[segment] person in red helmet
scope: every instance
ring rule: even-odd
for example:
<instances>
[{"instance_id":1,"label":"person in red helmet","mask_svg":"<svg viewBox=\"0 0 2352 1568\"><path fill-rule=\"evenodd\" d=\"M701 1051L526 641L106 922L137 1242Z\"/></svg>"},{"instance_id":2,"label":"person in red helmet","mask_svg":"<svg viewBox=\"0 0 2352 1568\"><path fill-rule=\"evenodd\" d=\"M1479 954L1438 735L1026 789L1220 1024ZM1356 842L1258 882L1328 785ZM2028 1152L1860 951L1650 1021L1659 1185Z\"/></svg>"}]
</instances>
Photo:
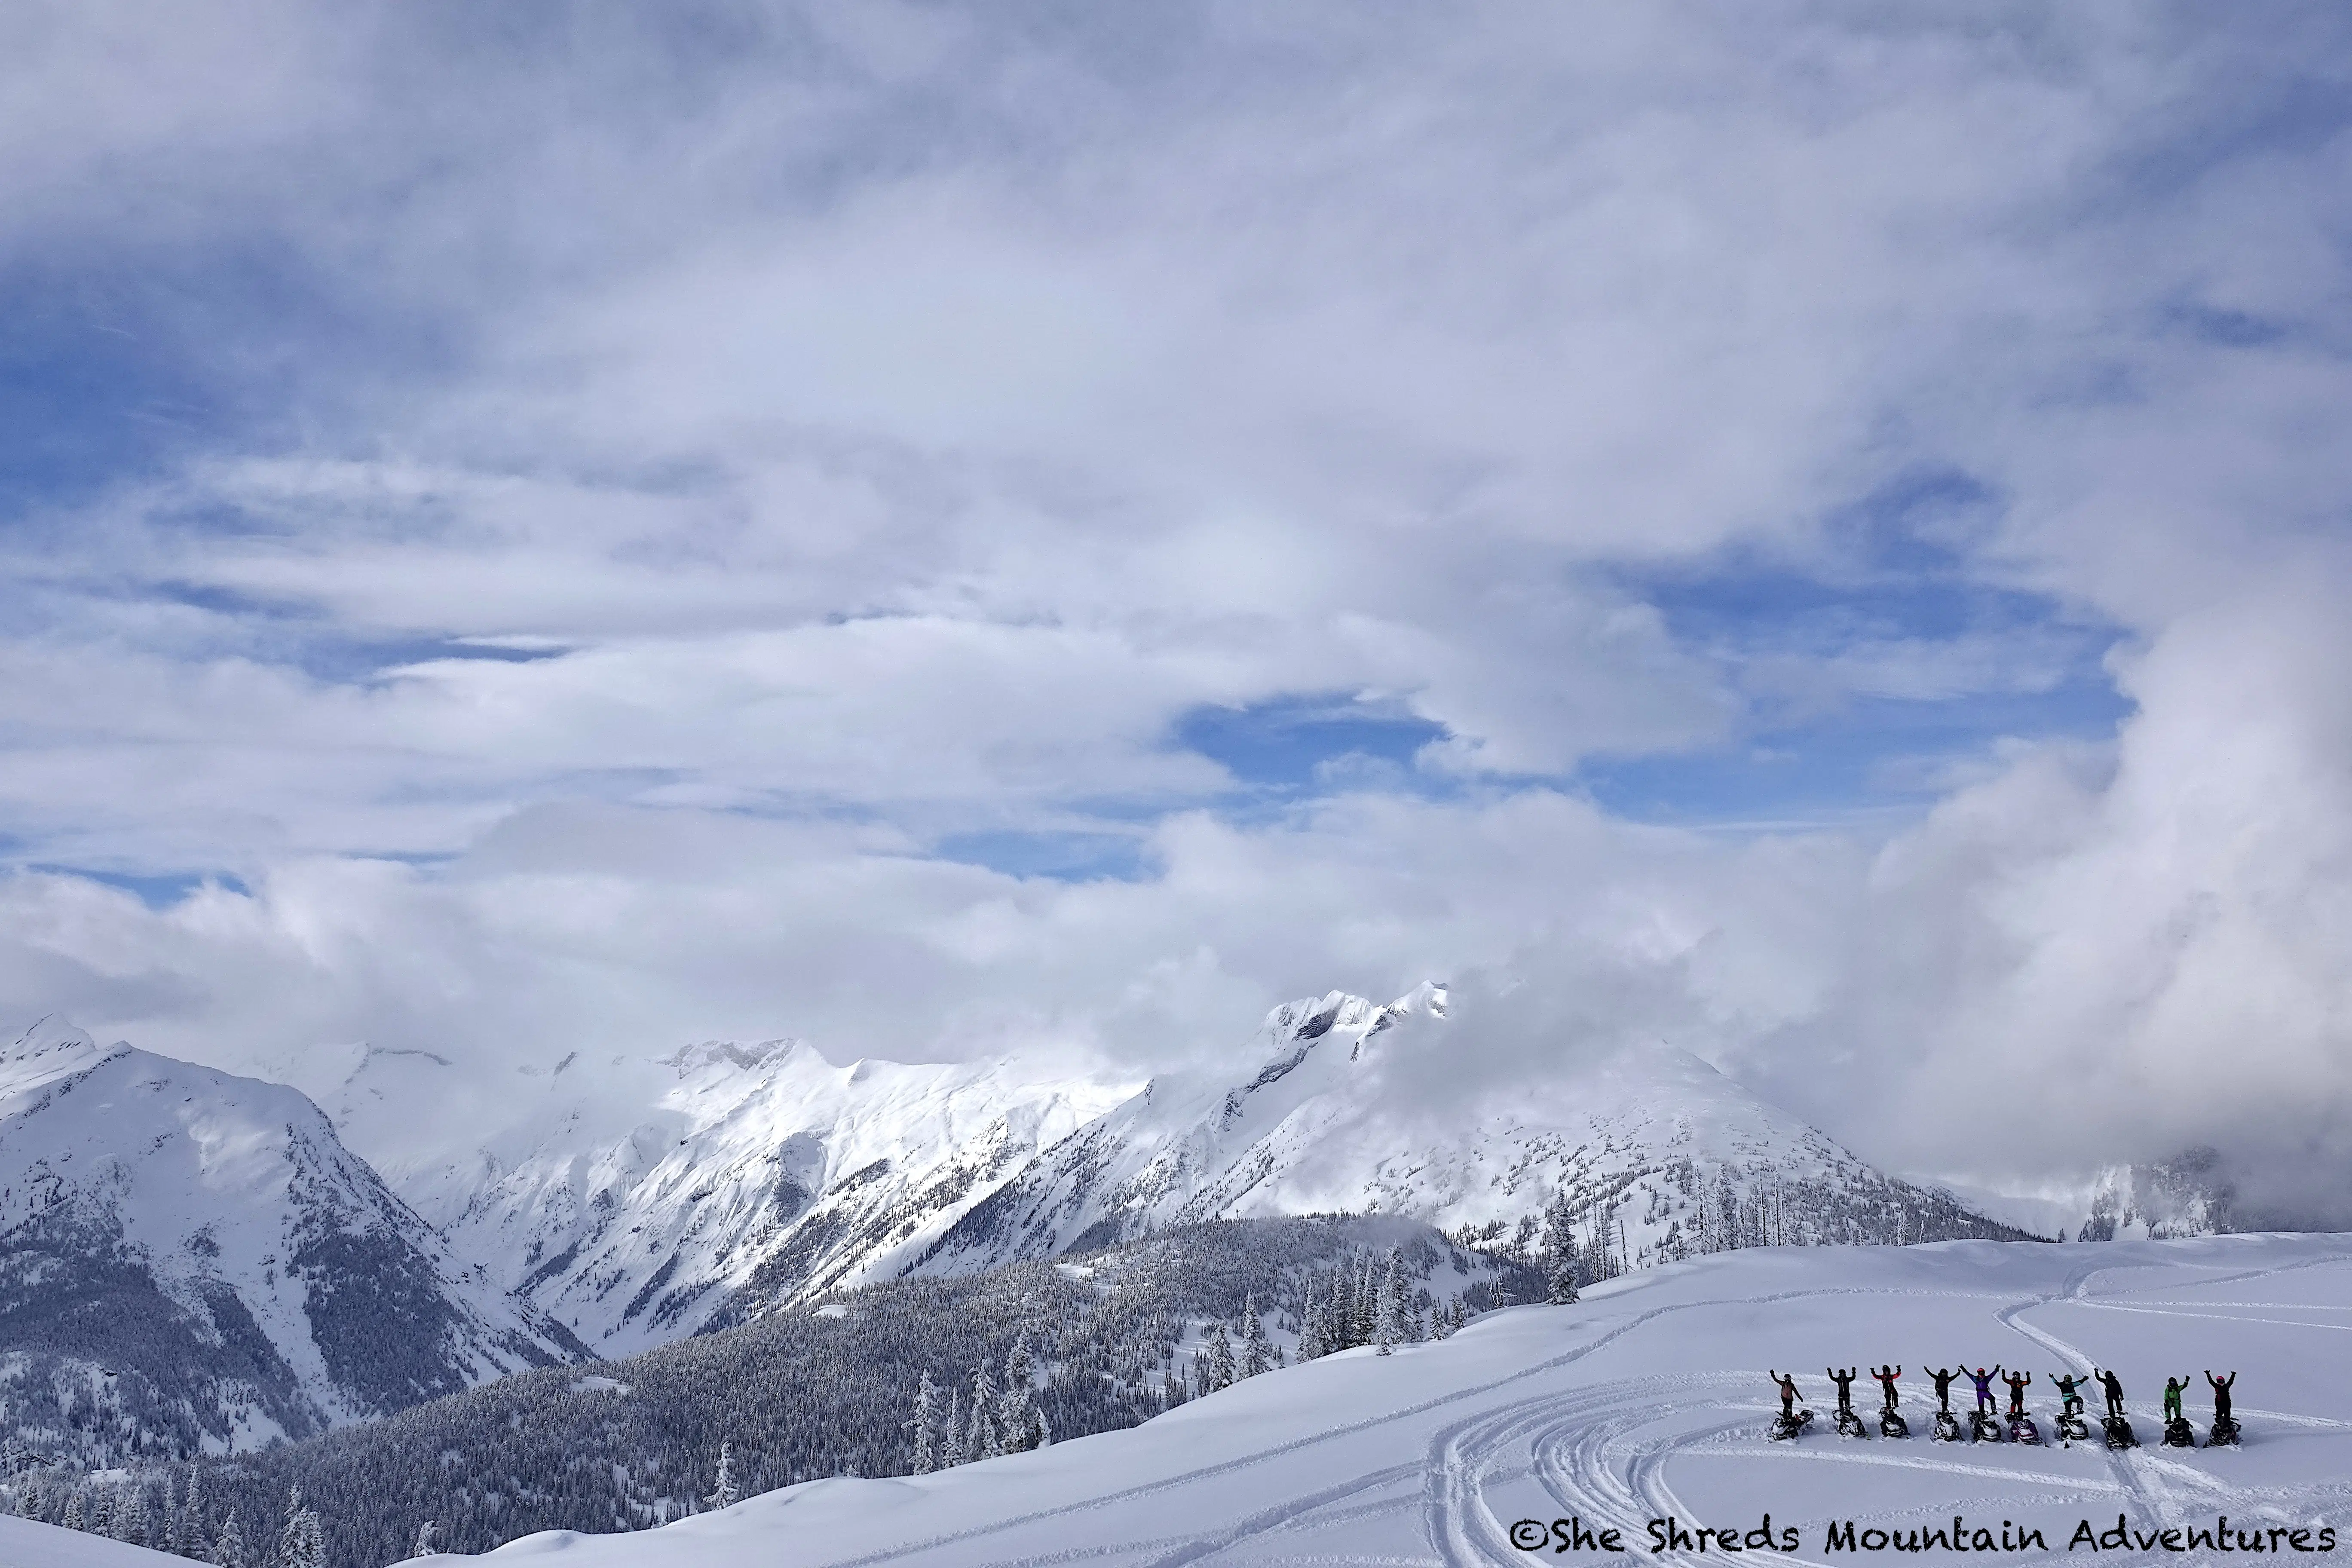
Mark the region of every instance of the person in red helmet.
<instances>
[{"instance_id":1,"label":"person in red helmet","mask_svg":"<svg viewBox=\"0 0 2352 1568\"><path fill-rule=\"evenodd\" d=\"M2204 1373L2212 1388L2216 1424L2232 1420L2231 1388L2237 1375L2234 1371L2217 1380L2209 1370Z\"/></svg>"},{"instance_id":2,"label":"person in red helmet","mask_svg":"<svg viewBox=\"0 0 2352 1568\"><path fill-rule=\"evenodd\" d=\"M1882 1384L1884 1408L1887 1413L1895 1411L1899 1403L1895 1384L1902 1374L1902 1368L1898 1365L1883 1364L1879 1368L1872 1369L1871 1375Z\"/></svg>"}]
</instances>

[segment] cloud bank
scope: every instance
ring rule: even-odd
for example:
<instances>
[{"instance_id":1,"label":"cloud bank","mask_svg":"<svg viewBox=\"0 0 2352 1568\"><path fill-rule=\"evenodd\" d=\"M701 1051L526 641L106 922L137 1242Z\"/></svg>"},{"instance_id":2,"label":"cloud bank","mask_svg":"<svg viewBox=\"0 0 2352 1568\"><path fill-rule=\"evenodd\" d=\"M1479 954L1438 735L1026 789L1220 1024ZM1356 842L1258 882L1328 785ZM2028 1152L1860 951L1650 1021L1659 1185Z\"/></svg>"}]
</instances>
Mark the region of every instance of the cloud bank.
<instances>
[{"instance_id":1,"label":"cloud bank","mask_svg":"<svg viewBox=\"0 0 2352 1568\"><path fill-rule=\"evenodd\" d=\"M21 9L2 48L0 563L0 1003L234 1067L355 1039L441 1050L489 1075L578 1048L648 1053L703 1036L805 1036L839 1058L1053 1048L1142 1068L1229 1048L1267 1005L1339 984L1377 996L1444 976L1536 1000L1496 1072L1545 1071L1598 1039L1666 1037L1724 1063L1893 1166L2016 1184L2210 1142L2294 1172L2347 1170L2347 23L2327 6L2288 7L2253 37L2186 7L1837 9L1169 6L1146 18L1020 6L704 6L632 19L425 5L363 21L257 3L236 20L143 7Z\"/></svg>"}]
</instances>

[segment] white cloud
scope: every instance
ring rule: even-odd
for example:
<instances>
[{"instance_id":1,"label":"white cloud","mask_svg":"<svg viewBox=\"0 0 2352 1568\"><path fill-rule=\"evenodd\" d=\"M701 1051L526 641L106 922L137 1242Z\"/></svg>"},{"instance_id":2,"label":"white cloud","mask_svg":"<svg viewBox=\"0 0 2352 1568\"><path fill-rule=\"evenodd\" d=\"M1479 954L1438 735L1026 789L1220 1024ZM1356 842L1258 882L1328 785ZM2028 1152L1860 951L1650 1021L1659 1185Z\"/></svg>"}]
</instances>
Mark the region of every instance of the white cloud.
<instances>
[{"instance_id":1,"label":"white cloud","mask_svg":"<svg viewBox=\"0 0 2352 1568\"><path fill-rule=\"evenodd\" d=\"M2317 8L2254 36L2172 10L1732 14L1696 7L1430 13L1201 6L1114 19L875 7L595 21L512 37L456 13L358 25L256 7L236 47L178 13L27 12L0 116L6 263L44 302L77 268L155 268L152 355L198 364L232 414L9 524L0 653L0 826L18 863L244 877L162 910L73 876L20 871L0 889L0 1008L67 1011L169 1049L248 1062L360 1036L510 1058L797 1031L839 1052L966 1053L1038 1037L1148 1062L1235 1038L1266 1003L1335 984L1397 992L1433 973L1551 972L1596 1032L1663 1031L1740 1062L1889 1161L2037 1169L2256 1130L2270 1106L2318 1139L2347 1083L2342 997L2344 529L2351 486L2339 131L2301 110L2344 40ZM1741 744L1776 714L2054 691L2105 639L2132 716L2111 745L1990 734L1969 754L1880 759L1943 798L1925 821L1744 841L1614 823L1558 782L1589 759ZM1173 740L1183 714L1338 693L1441 726L1420 772L1324 769L1365 787L1245 826L1216 816L1229 774ZM1693 641L1630 583L1746 563L1890 593L1885 616L1778 636L1767 593L1739 638ZM1891 531L1950 582L2036 596L2038 621L1914 626L1856 515L1922 470L1965 475L1984 503ZM1146 869L1132 881L1029 882L931 857L943 835L993 829L1133 836ZM237 314L257 270L295 303Z\"/></svg>"}]
</instances>

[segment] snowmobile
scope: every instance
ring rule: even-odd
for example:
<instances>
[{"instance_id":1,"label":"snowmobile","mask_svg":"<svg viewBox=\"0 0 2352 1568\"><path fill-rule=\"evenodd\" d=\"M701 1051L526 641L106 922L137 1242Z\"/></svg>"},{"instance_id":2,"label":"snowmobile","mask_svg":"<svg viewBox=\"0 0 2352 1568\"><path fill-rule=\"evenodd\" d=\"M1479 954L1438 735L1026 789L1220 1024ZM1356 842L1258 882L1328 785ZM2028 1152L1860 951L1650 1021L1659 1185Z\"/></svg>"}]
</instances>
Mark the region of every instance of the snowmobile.
<instances>
[{"instance_id":1,"label":"snowmobile","mask_svg":"<svg viewBox=\"0 0 2352 1568\"><path fill-rule=\"evenodd\" d=\"M1794 1438L1801 1433L1813 1418L1813 1413L1807 1407L1792 1414L1784 1414L1775 1417L1769 1435L1771 1440L1783 1440Z\"/></svg>"},{"instance_id":2,"label":"snowmobile","mask_svg":"<svg viewBox=\"0 0 2352 1568\"><path fill-rule=\"evenodd\" d=\"M2056 1432L2062 1442L2087 1441L2090 1436L2087 1425L2079 1412L2063 1413L2056 1421Z\"/></svg>"},{"instance_id":3,"label":"snowmobile","mask_svg":"<svg viewBox=\"0 0 2352 1568\"><path fill-rule=\"evenodd\" d=\"M2185 1416L2174 1416L2166 1423L2162 1439L2163 1447L2195 1447L2197 1444L2193 1427Z\"/></svg>"},{"instance_id":4,"label":"snowmobile","mask_svg":"<svg viewBox=\"0 0 2352 1568\"><path fill-rule=\"evenodd\" d=\"M2127 1419L2121 1415L2109 1415L2103 1418L2102 1424L2106 1446L2111 1449L2118 1450L2137 1447L2139 1444L2135 1432Z\"/></svg>"},{"instance_id":5,"label":"snowmobile","mask_svg":"<svg viewBox=\"0 0 2352 1568\"><path fill-rule=\"evenodd\" d=\"M2223 1415L2216 1418L2211 1426L2205 1447L2210 1447L2218 1446L2239 1447L2241 1438L2240 1428L2233 1416Z\"/></svg>"},{"instance_id":6,"label":"snowmobile","mask_svg":"<svg viewBox=\"0 0 2352 1568\"><path fill-rule=\"evenodd\" d=\"M1971 1442L2000 1442L2002 1438L2002 1429L1990 1411L1979 1408L1971 1415L1969 1434Z\"/></svg>"},{"instance_id":7,"label":"snowmobile","mask_svg":"<svg viewBox=\"0 0 2352 1568\"><path fill-rule=\"evenodd\" d=\"M1948 1410L1939 1410L1934 1420L1933 1435L1934 1440L1945 1442L1957 1442L1961 1440L1961 1433L1957 1416Z\"/></svg>"},{"instance_id":8,"label":"snowmobile","mask_svg":"<svg viewBox=\"0 0 2352 1568\"><path fill-rule=\"evenodd\" d=\"M1841 1436L1866 1439L1868 1435L1861 1417L1850 1408L1839 1410L1836 1420L1837 1431Z\"/></svg>"},{"instance_id":9,"label":"snowmobile","mask_svg":"<svg viewBox=\"0 0 2352 1568\"><path fill-rule=\"evenodd\" d=\"M1879 1423L1881 1434L1885 1437L1892 1439L1909 1438L1910 1431L1905 1417L1892 1408L1882 1412Z\"/></svg>"},{"instance_id":10,"label":"snowmobile","mask_svg":"<svg viewBox=\"0 0 2352 1568\"><path fill-rule=\"evenodd\" d=\"M2009 1435L2011 1440L2022 1444L2039 1446L2043 1440L2041 1432L2031 1415L2021 1412L2010 1416L2008 1423Z\"/></svg>"}]
</instances>

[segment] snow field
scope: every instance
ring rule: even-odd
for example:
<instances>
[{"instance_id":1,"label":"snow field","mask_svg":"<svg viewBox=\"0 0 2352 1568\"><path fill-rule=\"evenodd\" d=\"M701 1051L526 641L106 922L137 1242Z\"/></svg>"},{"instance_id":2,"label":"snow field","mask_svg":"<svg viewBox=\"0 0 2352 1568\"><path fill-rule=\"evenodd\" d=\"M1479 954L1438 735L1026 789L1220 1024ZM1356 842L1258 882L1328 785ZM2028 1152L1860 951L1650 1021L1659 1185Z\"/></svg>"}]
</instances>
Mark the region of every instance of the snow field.
<instances>
[{"instance_id":1,"label":"snow field","mask_svg":"<svg viewBox=\"0 0 2352 1568\"><path fill-rule=\"evenodd\" d=\"M2107 1563L2200 1559L2159 1545L2066 1552L2075 1525L2210 1528L2225 1513L2237 1529L2333 1527L2352 1546L2352 1237L2267 1236L2054 1246L1962 1241L1921 1247L1768 1249L1726 1254L1609 1281L1576 1306L1498 1311L1442 1343L1348 1352L1250 1380L1136 1428L915 1479L809 1482L645 1534L530 1536L489 1555L500 1559L554 1555L581 1568L761 1568L880 1563L1000 1568L1055 1563L1428 1564L1435 1568L1609 1555L1516 1549L1512 1524L1576 1518L1591 1530L1613 1529L1634 1559L1680 1563L1849 1562L1824 1540L1832 1522L1900 1532L1925 1526L2042 1530L2050 1555ZM1967 1361L2032 1372L2029 1404L2046 1434L2057 1403L2049 1373L2112 1364L2122 1375L2142 1449L1935 1444L1925 1436L1935 1403L1922 1368ZM2156 1410L2165 1375L2199 1373L2189 1407L2201 1436L2210 1413L2204 1368L2237 1370L2242 1450L2161 1449ZM1855 1387L1873 1436L1849 1441L1828 1432L1834 1397L1822 1368L1899 1362L1912 1439L1875 1436L1876 1384ZM1775 1534L1795 1528L1797 1550L1652 1549L1651 1520L1747 1532L1770 1513ZM1807 1436L1774 1444L1764 1434L1777 1405L1765 1368L1793 1372L1818 1417Z\"/></svg>"}]
</instances>

